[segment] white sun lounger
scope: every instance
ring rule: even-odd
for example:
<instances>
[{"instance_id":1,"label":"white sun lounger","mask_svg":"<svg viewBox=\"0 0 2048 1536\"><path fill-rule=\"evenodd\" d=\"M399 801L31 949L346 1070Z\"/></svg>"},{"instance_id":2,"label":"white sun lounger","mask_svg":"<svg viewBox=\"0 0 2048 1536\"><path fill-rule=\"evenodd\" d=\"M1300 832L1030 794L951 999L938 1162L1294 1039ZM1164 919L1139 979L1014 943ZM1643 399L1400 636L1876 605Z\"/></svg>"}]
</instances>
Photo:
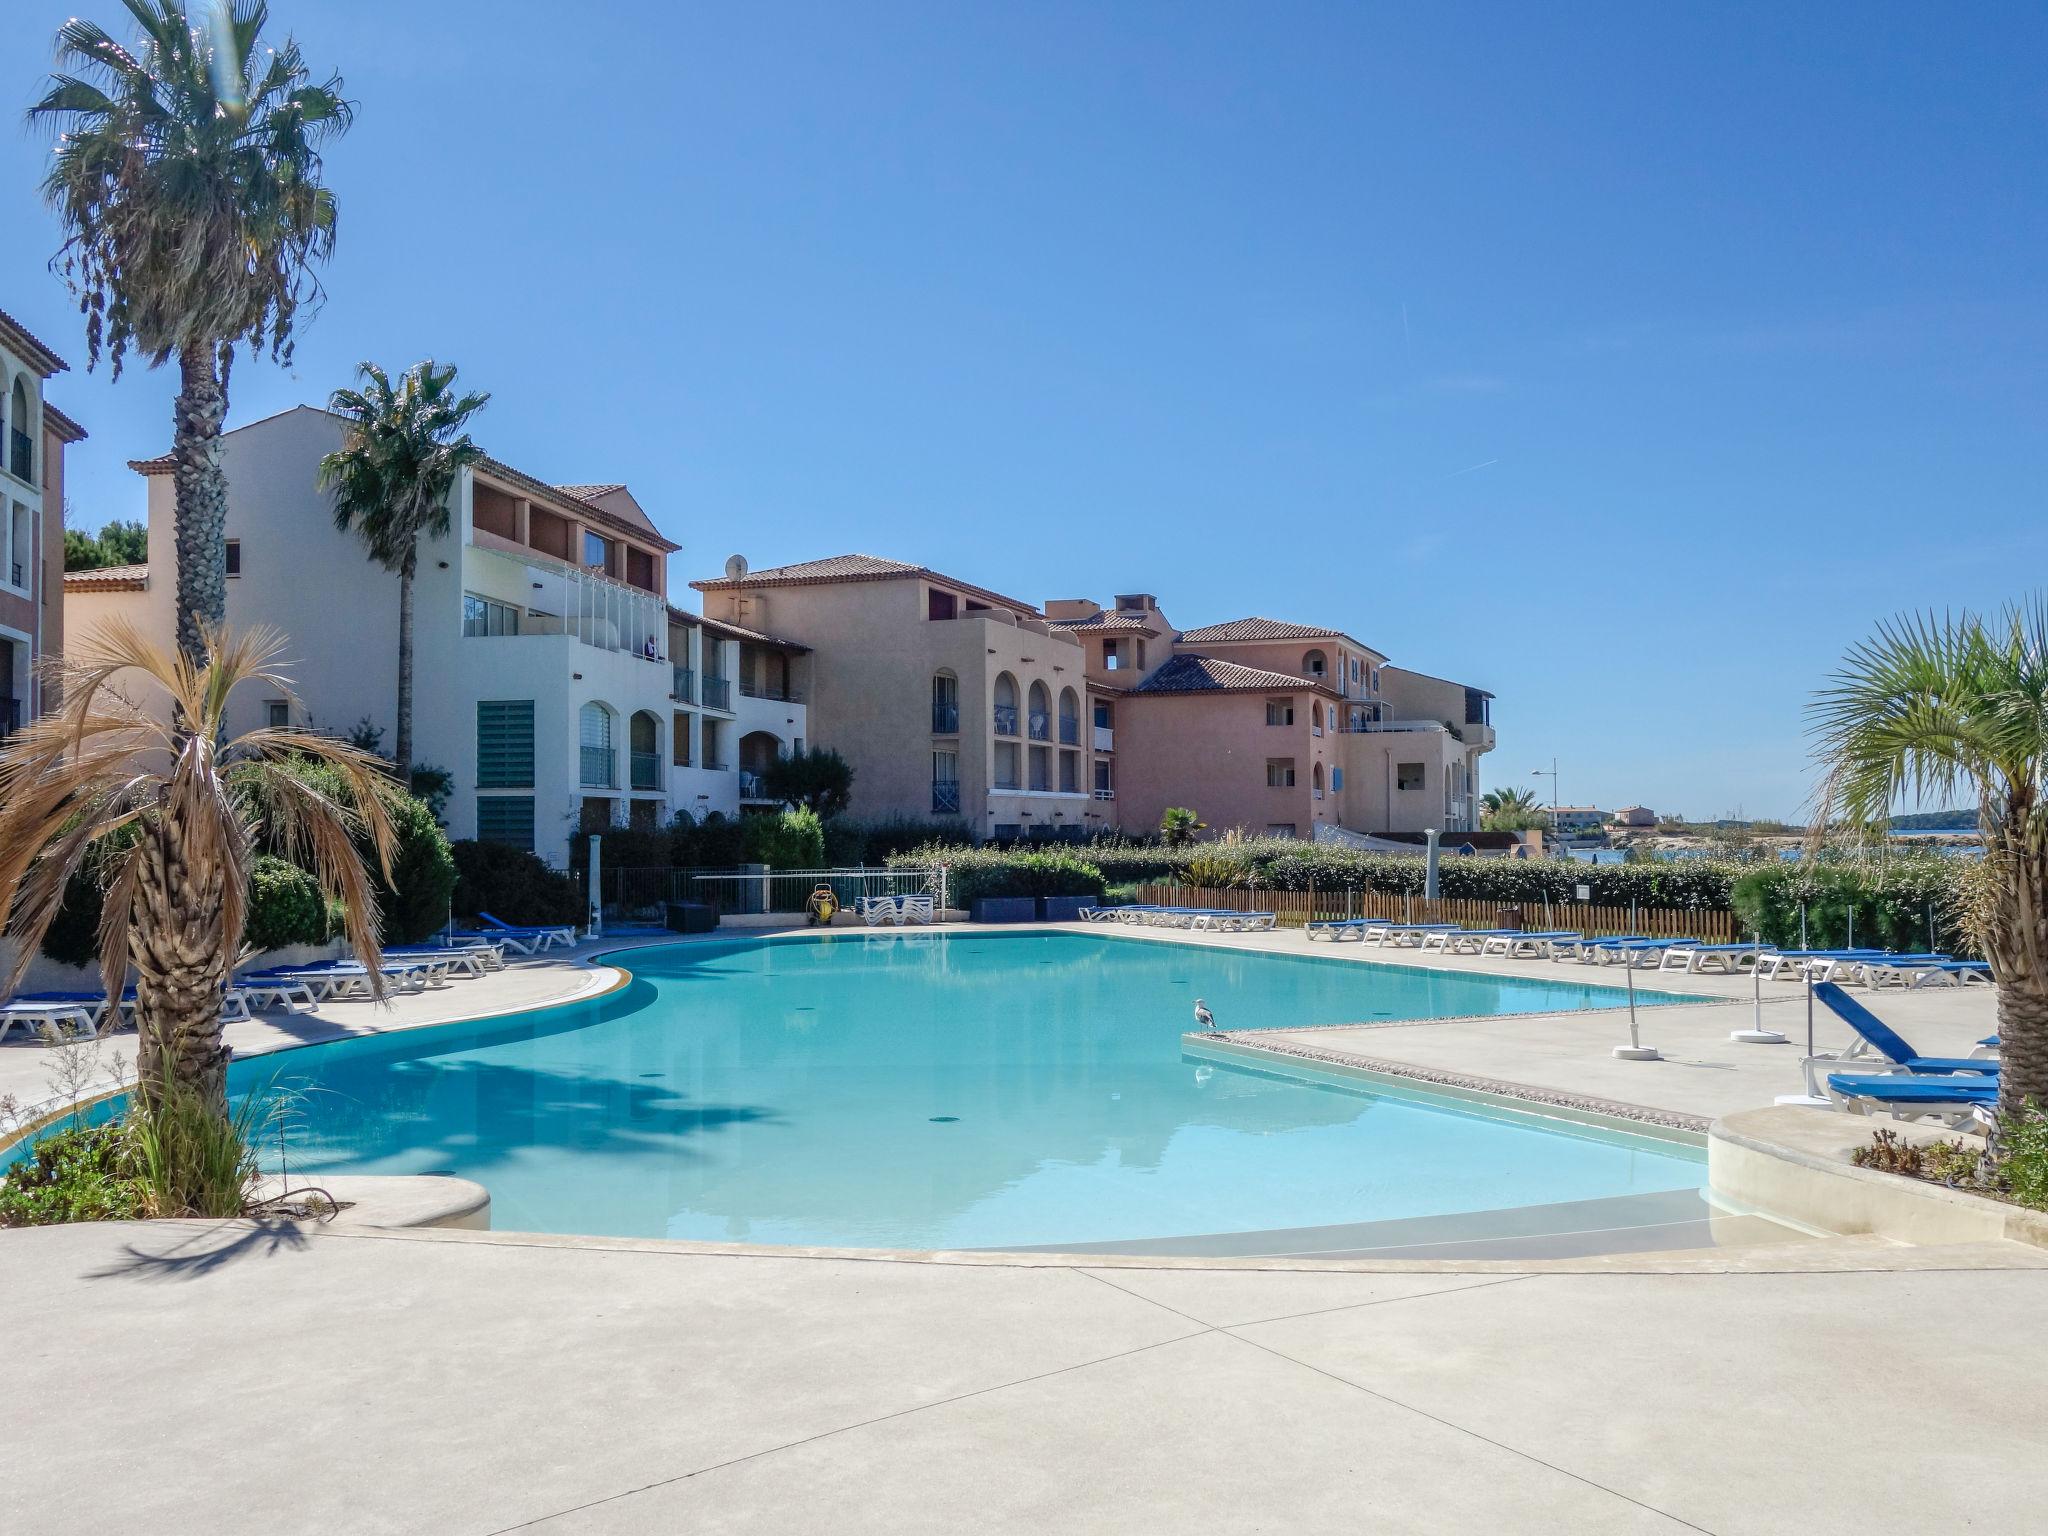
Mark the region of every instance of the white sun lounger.
<instances>
[{"instance_id":1,"label":"white sun lounger","mask_svg":"<svg viewBox=\"0 0 2048 1536\"><path fill-rule=\"evenodd\" d=\"M1550 931L1536 932L1503 930L1484 938L1478 953L1512 958L1544 958L1548 956L1550 944L1580 940L1583 935L1568 931Z\"/></svg>"},{"instance_id":2,"label":"white sun lounger","mask_svg":"<svg viewBox=\"0 0 2048 1536\"><path fill-rule=\"evenodd\" d=\"M908 923L931 926L935 918L935 898L929 895L919 894L915 895L903 895L896 898L897 914L896 920L898 924Z\"/></svg>"},{"instance_id":3,"label":"white sun lounger","mask_svg":"<svg viewBox=\"0 0 2048 1536\"><path fill-rule=\"evenodd\" d=\"M1702 974L1712 971L1733 974L1758 963L1762 956L1772 951L1772 946L1752 943L1710 945L1702 944L1678 945L1664 951L1657 968L1661 970L1682 970L1694 974Z\"/></svg>"},{"instance_id":4,"label":"white sun lounger","mask_svg":"<svg viewBox=\"0 0 2048 1536\"><path fill-rule=\"evenodd\" d=\"M40 1001L19 998L0 1006L0 1042L4 1042L9 1032L18 1025L31 1040L36 1039L44 1026L90 1038L97 1038L100 1023L106 1012L104 1001L98 1007L83 1001Z\"/></svg>"}]
</instances>

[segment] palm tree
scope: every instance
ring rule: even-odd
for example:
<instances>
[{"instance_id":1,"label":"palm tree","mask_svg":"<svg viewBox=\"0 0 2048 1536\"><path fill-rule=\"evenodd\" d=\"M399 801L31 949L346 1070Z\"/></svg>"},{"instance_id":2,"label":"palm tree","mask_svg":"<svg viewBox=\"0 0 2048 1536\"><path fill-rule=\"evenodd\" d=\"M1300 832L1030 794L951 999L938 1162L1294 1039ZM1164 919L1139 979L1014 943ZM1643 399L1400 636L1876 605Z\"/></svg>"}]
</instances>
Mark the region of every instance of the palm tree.
<instances>
[{"instance_id":1,"label":"palm tree","mask_svg":"<svg viewBox=\"0 0 2048 1536\"><path fill-rule=\"evenodd\" d=\"M53 263L80 296L91 364L107 352L116 377L130 348L157 367L176 357L181 375L173 418L179 647L195 668L205 663L205 629L225 622L224 478L217 459L235 347L289 364L297 313L321 294L312 268L330 254L337 220L333 195L321 182L320 144L346 130L354 113L337 76L315 85L293 40L274 50L258 47L268 8L261 0L206 0L207 13L194 18L186 0L122 0L140 29L131 49L93 22L74 18L57 33L58 72L28 118L56 133L53 161L42 190L66 227L66 239Z\"/></svg>"},{"instance_id":2,"label":"palm tree","mask_svg":"<svg viewBox=\"0 0 2048 1536\"><path fill-rule=\"evenodd\" d=\"M1488 791L1481 798L1482 807L1488 812L1525 814L1541 811L1542 807L1532 792L1519 788L1506 788Z\"/></svg>"},{"instance_id":3,"label":"palm tree","mask_svg":"<svg viewBox=\"0 0 2048 1536\"><path fill-rule=\"evenodd\" d=\"M70 649L60 711L31 723L0 746L0 910L18 947L0 994L11 993L62 902L67 879L97 856L107 891L99 938L103 984L115 996L134 970L138 1033L137 1090L146 1108L170 1087L195 1095L217 1119L227 1116L220 991L239 955L251 845L260 839L310 868L328 898L340 904L347 938L380 992L377 900L356 840L368 842L388 883L394 840L385 805L396 789L381 761L332 737L268 727L230 739L223 728L228 697L244 683L290 697L289 681L269 668L283 641L276 632L207 633L203 663L153 644L125 619ZM129 702L132 694L166 695L170 721ZM305 766L325 765L326 788Z\"/></svg>"},{"instance_id":4,"label":"palm tree","mask_svg":"<svg viewBox=\"0 0 2048 1536\"><path fill-rule=\"evenodd\" d=\"M2029 1100L2048 1107L2048 785L2048 595L2039 594L1989 620L1974 616L1903 616L1880 626L1872 637L1855 645L1809 710L1823 776L1813 826L1816 839L1837 814L1860 828L1878 828L1903 798L1945 805L1974 790L1986 856L1982 897L1971 922L1995 978L2001 1048L2000 1114L2012 1115Z\"/></svg>"},{"instance_id":5,"label":"palm tree","mask_svg":"<svg viewBox=\"0 0 2048 1536\"><path fill-rule=\"evenodd\" d=\"M399 575L397 727L394 753L400 782L409 781L413 748L413 589L420 537L446 537L450 527L449 497L460 471L483 455L461 428L491 397L487 394L452 395L457 368L423 360L406 371L395 388L384 371L367 362L358 367L364 389L337 389L330 398L330 409L351 423L343 447L323 457L318 471L321 487L335 492L335 526L345 531L354 527L368 546L370 557Z\"/></svg>"}]
</instances>

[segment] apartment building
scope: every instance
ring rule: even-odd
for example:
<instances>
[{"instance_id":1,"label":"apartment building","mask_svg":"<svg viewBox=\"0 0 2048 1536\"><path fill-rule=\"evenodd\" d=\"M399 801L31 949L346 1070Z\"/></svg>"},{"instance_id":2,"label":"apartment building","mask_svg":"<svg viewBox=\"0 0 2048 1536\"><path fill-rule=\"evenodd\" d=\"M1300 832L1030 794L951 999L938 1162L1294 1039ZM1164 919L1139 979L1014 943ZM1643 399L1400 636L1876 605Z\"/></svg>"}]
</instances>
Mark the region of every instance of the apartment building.
<instances>
[{"instance_id":1,"label":"apartment building","mask_svg":"<svg viewBox=\"0 0 2048 1536\"><path fill-rule=\"evenodd\" d=\"M809 673L815 689L809 720L819 740L847 757L855 769L854 808L858 815L960 816L977 837L1076 837L1114 826L1113 805L1092 790L1097 737L1083 712L1090 687L1082 644L1029 604L921 566L856 553L752 572L736 557L723 577L690 583L703 597L706 620L774 634L809 649Z\"/></svg>"},{"instance_id":2,"label":"apartment building","mask_svg":"<svg viewBox=\"0 0 2048 1536\"><path fill-rule=\"evenodd\" d=\"M769 629L809 646L821 700L814 723L821 737L853 761L859 814L959 814L980 837L1060 837L1113 829L1149 833L1169 806L1193 807L1210 827L1313 838L1320 824L1362 832L1476 829L1479 757L1493 746L1489 693L1391 665L1384 654L1340 630L1254 617L1180 632L1150 593L1120 594L1108 608L1090 599L1051 600L1041 609L918 565L856 554L753 572L738 560L725 577L692 583L719 620Z\"/></svg>"},{"instance_id":3,"label":"apartment building","mask_svg":"<svg viewBox=\"0 0 2048 1536\"><path fill-rule=\"evenodd\" d=\"M801 698L734 699L731 681L749 667L749 650L773 654L785 669L803 653L768 636L707 625L667 603L666 557L676 550L622 483L553 485L490 457L463 471L451 496L449 534L423 543L414 593L415 761L448 769L455 784L446 815L450 836L512 842L560 864L577 832L601 824L659 825L679 810L737 812L742 805L739 753L747 738L790 746L807 735ZM229 625L271 625L287 637L282 668L294 679L296 698L236 697L230 729L276 721L346 733L364 724L390 744L395 725L397 578L369 560L358 536L334 528L330 498L316 486L319 459L342 444L346 422L324 410L303 406L223 434ZM175 629L174 487L167 458L132 462L147 483L149 561L116 571L75 573L64 582L68 623L81 634L123 613L169 644Z\"/></svg>"},{"instance_id":4,"label":"apartment building","mask_svg":"<svg viewBox=\"0 0 2048 1536\"><path fill-rule=\"evenodd\" d=\"M69 365L18 322L0 310L0 738L56 705L56 694L40 673L41 658L61 654L63 639L64 454L67 447L85 438L85 431L45 398L45 383Z\"/></svg>"}]
</instances>

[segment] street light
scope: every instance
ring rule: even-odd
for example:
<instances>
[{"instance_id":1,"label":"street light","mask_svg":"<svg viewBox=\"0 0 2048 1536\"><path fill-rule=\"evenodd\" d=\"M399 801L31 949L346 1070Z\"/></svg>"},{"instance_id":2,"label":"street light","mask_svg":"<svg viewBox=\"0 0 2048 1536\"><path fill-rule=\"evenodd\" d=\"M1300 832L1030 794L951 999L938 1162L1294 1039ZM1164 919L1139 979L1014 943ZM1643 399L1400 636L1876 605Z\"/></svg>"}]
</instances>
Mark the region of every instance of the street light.
<instances>
[{"instance_id":1,"label":"street light","mask_svg":"<svg viewBox=\"0 0 2048 1536\"><path fill-rule=\"evenodd\" d=\"M1549 770L1532 770L1532 777L1550 777L1552 781L1552 793L1551 802L1553 831L1557 830L1558 794L1558 772L1557 759L1553 757L1553 767Z\"/></svg>"}]
</instances>

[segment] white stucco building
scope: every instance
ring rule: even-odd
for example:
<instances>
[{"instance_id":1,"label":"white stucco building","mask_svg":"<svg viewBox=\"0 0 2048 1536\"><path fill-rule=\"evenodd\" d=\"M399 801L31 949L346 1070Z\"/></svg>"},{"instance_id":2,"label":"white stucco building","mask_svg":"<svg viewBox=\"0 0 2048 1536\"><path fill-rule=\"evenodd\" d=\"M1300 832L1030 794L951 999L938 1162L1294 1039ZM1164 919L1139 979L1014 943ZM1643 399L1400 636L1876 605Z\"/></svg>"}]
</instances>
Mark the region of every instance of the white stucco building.
<instances>
[{"instance_id":1,"label":"white stucco building","mask_svg":"<svg viewBox=\"0 0 2048 1536\"><path fill-rule=\"evenodd\" d=\"M415 586L414 761L448 769L454 782L446 816L451 837L515 842L561 864L574 834L596 823L659 825L678 811L736 813L742 806L742 772L800 744L807 734L801 679L804 648L669 608L665 557L675 550L622 484L551 485L489 458L462 474L451 498L451 533L423 543ZM220 457L227 477L228 624L273 626L287 636L282 669L295 680L296 699L238 695L230 709L231 730L277 719L345 734L366 721L391 745L395 728L397 577L369 560L359 536L335 528L329 497L316 486L318 460L343 442L344 421L318 408L300 407L223 434ZM76 639L123 612L168 646L174 639L174 488L167 459L135 462L148 484L149 561L143 566L71 574L65 581L65 628Z\"/></svg>"}]
</instances>

